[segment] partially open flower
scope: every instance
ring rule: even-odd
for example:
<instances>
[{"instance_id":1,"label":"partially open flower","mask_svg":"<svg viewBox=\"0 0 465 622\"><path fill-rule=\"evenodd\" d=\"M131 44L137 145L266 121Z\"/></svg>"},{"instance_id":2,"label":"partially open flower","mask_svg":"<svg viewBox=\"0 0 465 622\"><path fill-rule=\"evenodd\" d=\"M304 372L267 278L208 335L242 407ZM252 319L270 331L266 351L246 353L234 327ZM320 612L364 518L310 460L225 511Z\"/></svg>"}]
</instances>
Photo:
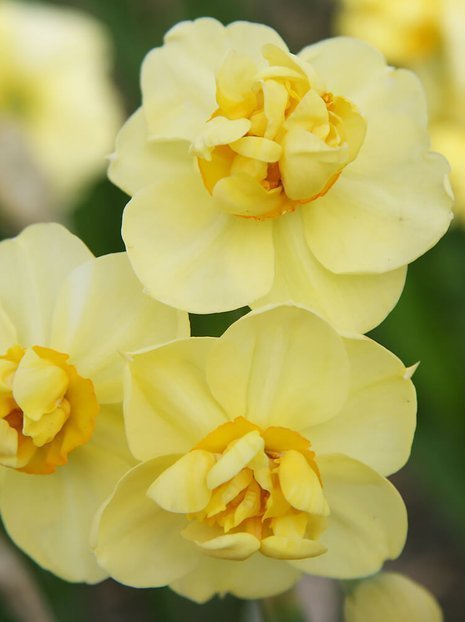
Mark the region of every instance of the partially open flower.
<instances>
[{"instance_id":1,"label":"partially open flower","mask_svg":"<svg viewBox=\"0 0 465 622\"><path fill-rule=\"evenodd\" d=\"M306 309L289 306L273 307L244 316L220 338L191 338L134 354L128 366L125 407L125 419L130 449L142 463L123 477L102 511L94 534L98 561L119 581L138 587L169 585L177 592L200 602L217 593L231 592L243 598L259 598L286 590L305 572L346 579L376 572L385 559L396 557L401 552L406 534L406 513L400 496L384 476L400 468L408 457L415 424L416 399L409 372L395 356L365 337L341 337L325 321Z\"/></svg>"},{"instance_id":2,"label":"partially open flower","mask_svg":"<svg viewBox=\"0 0 465 622\"><path fill-rule=\"evenodd\" d=\"M126 446L121 410L124 351L188 335L188 322L185 314L166 307L143 294L124 253L95 259L82 242L59 225L32 225L15 239L0 242L0 472L2 480L0 508L5 527L15 542L39 564L67 580L95 582L105 577L105 573L96 563L89 544L91 522L95 512L119 477L135 463Z\"/></svg>"},{"instance_id":3,"label":"partially open flower","mask_svg":"<svg viewBox=\"0 0 465 622\"><path fill-rule=\"evenodd\" d=\"M443 616L439 605L433 596L425 588L408 578L396 573L380 573L380 574L363 580L350 587L344 603L344 622L443 622Z\"/></svg>"},{"instance_id":4,"label":"partially open flower","mask_svg":"<svg viewBox=\"0 0 465 622\"><path fill-rule=\"evenodd\" d=\"M340 328L364 332L379 323L393 307L403 287L406 265L432 246L449 227L451 198L446 188L447 164L441 156L429 152L425 103L421 87L413 74L388 68L379 52L351 38L328 40L292 55L276 32L266 26L241 22L224 27L213 18L180 23L166 35L164 45L148 53L142 68L143 105L121 129L109 173L111 179L133 197L124 213L123 234L131 263L149 293L168 304L199 313L222 311L246 305L295 300L318 310Z\"/></svg>"}]
</instances>

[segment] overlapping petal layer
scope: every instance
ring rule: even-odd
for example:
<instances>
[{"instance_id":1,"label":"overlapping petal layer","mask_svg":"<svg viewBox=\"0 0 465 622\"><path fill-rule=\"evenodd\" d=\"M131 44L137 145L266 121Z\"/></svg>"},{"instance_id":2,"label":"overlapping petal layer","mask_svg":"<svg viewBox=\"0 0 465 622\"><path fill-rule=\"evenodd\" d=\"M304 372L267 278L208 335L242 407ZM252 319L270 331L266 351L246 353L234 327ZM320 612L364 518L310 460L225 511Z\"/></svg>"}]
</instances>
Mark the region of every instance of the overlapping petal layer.
<instances>
[{"instance_id":1,"label":"overlapping petal layer","mask_svg":"<svg viewBox=\"0 0 465 622\"><path fill-rule=\"evenodd\" d=\"M201 602L218 593L230 592L245 598L269 596L292 585L301 571L346 579L376 572L384 561L399 555L406 536L406 511L400 496L383 476L400 468L408 456L415 423L415 396L409 372L397 358L367 338L339 335L323 319L306 309L290 305L253 311L228 329L221 338L190 338L133 353L129 365L126 386L125 421L133 454L146 461L123 479L103 509L94 534L98 561L114 576L128 585L170 585L175 591ZM140 563L159 546L161 524L169 537L160 544L165 557L173 546L173 556L166 564ZM127 509L141 507L140 515ZM192 563L192 569L183 568L182 564Z\"/></svg>"},{"instance_id":2,"label":"overlapping petal layer","mask_svg":"<svg viewBox=\"0 0 465 622\"><path fill-rule=\"evenodd\" d=\"M452 201L447 182L448 165L442 157L429 152L425 100L418 81L410 72L389 69L380 53L361 42L343 37L305 48L298 56L291 55L278 35L265 26L240 22L224 27L212 18L179 24L166 35L165 44L149 53L142 68L143 105L121 131L110 169L110 179L134 196L125 211L123 234L131 263L149 293L167 303L198 313L222 311L243 306L290 300L312 306L343 330L366 332L379 323L394 306L402 289L406 265L434 245L448 228Z\"/></svg>"}]
</instances>

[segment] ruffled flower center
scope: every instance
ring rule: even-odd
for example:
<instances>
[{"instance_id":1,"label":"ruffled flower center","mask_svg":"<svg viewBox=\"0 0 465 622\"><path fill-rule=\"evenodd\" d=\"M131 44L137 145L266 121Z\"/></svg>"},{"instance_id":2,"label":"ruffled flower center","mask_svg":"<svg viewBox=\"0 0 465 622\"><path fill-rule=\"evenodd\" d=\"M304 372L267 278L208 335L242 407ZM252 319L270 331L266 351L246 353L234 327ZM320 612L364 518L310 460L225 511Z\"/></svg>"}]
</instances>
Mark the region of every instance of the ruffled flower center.
<instances>
[{"instance_id":1,"label":"ruffled flower center","mask_svg":"<svg viewBox=\"0 0 465 622\"><path fill-rule=\"evenodd\" d=\"M44 474L53 473L58 465L66 464L69 452L88 441L93 432L99 408L92 382L79 376L74 366L67 363L68 355L38 345L26 349L16 344L0 357L0 464L33 474Z\"/></svg>"},{"instance_id":2,"label":"ruffled flower center","mask_svg":"<svg viewBox=\"0 0 465 622\"><path fill-rule=\"evenodd\" d=\"M247 558L257 551L269 557L287 560L309 558L323 553L327 550L317 539L325 527L325 518L330 512L323 492L321 479L314 453L310 448L310 442L296 432L284 427L261 428L241 416L232 421L221 425L158 477L146 493L166 511L185 514L190 521L181 534L193 542L209 555L225 559L240 560Z\"/></svg>"},{"instance_id":3,"label":"ruffled flower center","mask_svg":"<svg viewBox=\"0 0 465 622\"><path fill-rule=\"evenodd\" d=\"M196 155L205 187L216 198L224 211L244 217L259 219L276 218L324 195L337 180L343 168L356 158L365 137L365 122L355 105L349 99L334 95L326 90L310 65L271 43L262 48L264 63L260 66L251 58L232 52L228 55L217 75L216 84L217 109L193 142L192 151Z\"/></svg>"}]
</instances>

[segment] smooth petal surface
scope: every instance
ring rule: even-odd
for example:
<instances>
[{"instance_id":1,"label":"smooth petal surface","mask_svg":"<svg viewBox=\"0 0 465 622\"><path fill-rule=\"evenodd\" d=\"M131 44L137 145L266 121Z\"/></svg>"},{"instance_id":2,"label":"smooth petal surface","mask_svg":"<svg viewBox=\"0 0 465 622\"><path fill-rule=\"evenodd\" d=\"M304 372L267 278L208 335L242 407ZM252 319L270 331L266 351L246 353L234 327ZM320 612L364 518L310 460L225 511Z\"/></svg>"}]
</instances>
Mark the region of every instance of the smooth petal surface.
<instances>
[{"instance_id":1,"label":"smooth petal surface","mask_svg":"<svg viewBox=\"0 0 465 622\"><path fill-rule=\"evenodd\" d=\"M2 516L6 530L15 542L40 565L68 581L95 583L106 577L106 572L98 566L89 544L92 520L99 506L111 492L119 477L132 466L133 462L126 445L120 409L103 406L97 418L97 425L91 441L74 451L70 456L67 464L58 468L55 473L47 475L30 475L10 469L5 470L0 499Z\"/></svg>"},{"instance_id":2,"label":"smooth petal surface","mask_svg":"<svg viewBox=\"0 0 465 622\"><path fill-rule=\"evenodd\" d=\"M163 511L154 501L146 496L146 491L152 483L177 458L165 456L142 464L136 467L121 479L112 495L100 512L98 523L93 531L96 538L95 552L99 563L119 582L136 587L152 587L161 586L192 571L202 557L196 546L181 536L180 531L188 524L185 517Z\"/></svg>"},{"instance_id":3,"label":"smooth petal surface","mask_svg":"<svg viewBox=\"0 0 465 622\"><path fill-rule=\"evenodd\" d=\"M343 172L340 178L327 194L303 209L307 242L315 255L324 266L336 273L387 272L409 263L428 250L442 237L450 224L452 199L447 180L449 169L448 163L442 156L429 152L425 95L418 78L408 70L386 70L373 78L372 82L352 97L366 118L367 133L357 158Z\"/></svg>"},{"instance_id":4,"label":"smooth petal surface","mask_svg":"<svg viewBox=\"0 0 465 622\"><path fill-rule=\"evenodd\" d=\"M201 450L193 450L183 456L171 466L162 472L149 488L146 494L163 509L169 512L187 514L201 511L207 506L211 496L211 490L207 485L206 481L208 473L215 463L215 458L212 453Z\"/></svg>"},{"instance_id":5,"label":"smooth petal surface","mask_svg":"<svg viewBox=\"0 0 465 622\"><path fill-rule=\"evenodd\" d=\"M403 466L409 457L416 423L416 397L414 385L409 378L405 367L399 359L387 350L368 338L345 338L345 342L351 366L351 384L348 400L338 415L329 421L306 431L306 435L311 439L312 447L318 455L332 453L343 453L366 464L385 476L392 474Z\"/></svg>"},{"instance_id":6,"label":"smooth petal surface","mask_svg":"<svg viewBox=\"0 0 465 622\"><path fill-rule=\"evenodd\" d=\"M443 615L437 601L424 587L408 578L396 573L382 573L378 575L361 581L355 585L345 598L344 607L344 622L367 622L373 620L380 622L391 622L395 620L399 622L443 622Z\"/></svg>"},{"instance_id":7,"label":"smooth petal surface","mask_svg":"<svg viewBox=\"0 0 465 622\"><path fill-rule=\"evenodd\" d=\"M152 183L157 179L164 179L167 174L186 173L194 169L195 164L188 150L189 145L186 141L160 142L149 140L148 131L143 109L139 108L128 120L121 129L116 139L116 152L111 156L108 174L111 181L131 196L144 186Z\"/></svg>"},{"instance_id":8,"label":"smooth petal surface","mask_svg":"<svg viewBox=\"0 0 465 622\"><path fill-rule=\"evenodd\" d=\"M122 382L124 363L124 353L189 335L189 322L186 314L166 306L146 295L132 270L125 253L119 253L98 258L80 267L71 274L60 294L53 320L51 343L53 348L70 354L70 362L76 365L80 375L91 378L101 403L122 401Z\"/></svg>"},{"instance_id":9,"label":"smooth petal surface","mask_svg":"<svg viewBox=\"0 0 465 622\"><path fill-rule=\"evenodd\" d=\"M374 275L366 274L340 275L327 270L313 255L305 239L301 210L286 215L273 224L273 237L275 249L275 276L271 290L252 305L254 309L270 303L277 303L291 300L313 309L325 317L337 330L361 333L365 333L379 324L388 314L396 303L403 289L407 268L401 268L395 271Z\"/></svg>"},{"instance_id":10,"label":"smooth petal surface","mask_svg":"<svg viewBox=\"0 0 465 622\"><path fill-rule=\"evenodd\" d=\"M213 18L204 18L191 22L180 22L165 35L165 46L151 50L146 57L142 66L141 80L143 99L143 106L146 113L150 138L192 140L217 107L216 96L215 72L219 67L226 50L226 42L224 34L224 26Z\"/></svg>"},{"instance_id":11,"label":"smooth petal surface","mask_svg":"<svg viewBox=\"0 0 465 622\"><path fill-rule=\"evenodd\" d=\"M346 579L364 576L377 572L385 560L395 558L400 554L405 542L407 530L407 517L405 507L399 494L390 482L365 465L343 455L318 456L318 464L322 477L324 494L328 501L331 513L327 520L327 526L320 537L319 542L327 547L327 553L308 560L292 562L300 570L313 574L342 579Z\"/></svg>"},{"instance_id":12,"label":"smooth petal surface","mask_svg":"<svg viewBox=\"0 0 465 622\"><path fill-rule=\"evenodd\" d=\"M170 587L179 594L200 603L207 601L216 594L231 593L240 598L254 599L262 598L283 592L292 587L299 578L301 573L294 568L280 560L269 559L257 553L247 560L241 562L211 559L204 556L198 567L192 572L177 580L170 583Z\"/></svg>"},{"instance_id":13,"label":"smooth petal surface","mask_svg":"<svg viewBox=\"0 0 465 622\"><path fill-rule=\"evenodd\" d=\"M52 315L57 295L71 270L93 257L87 247L76 237L60 225L52 223L29 226L18 237L0 242L0 302L7 315L16 328L17 340L24 347L40 344L49 345Z\"/></svg>"},{"instance_id":14,"label":"smooth petal surface","mask_svg":"<svg viewBox=\"0 0 465 622\"><path fill-rule=\"evenodd\" d=\"M227 421L227 416L212 396L205 379L205 369L207 356L214 343L214 338L196 338L188 340L181 340L170 344L133 355L128 368L125 403L125 419L129 445L135 456L142 460L173 453L185 453L190 450L205 436L217 427Z\"/></svg>"},{"instance_id":15,"label":"smooth petal surface","mask_svg":"<svg viewBox=\"0 0 465 622\"><path fill-rule=\"evenodd\" d=\"M386 62L383 56L377 49L358 39L347 37L335 37L306 47L297 56L303 60L310 63L320 76L324 77L328 90L337 95L343 95L351 99L374 80L380 73L386 71Z\"/></svg>"},{"instance_id":16,"label":"smooth petal surface","mask_svg":"<svg viewBox=\"0 0 465 622\"><path fill-rule=\"evenodd\" d=\"M217 312L238 308L265 294L271 285L273 276L273 252L271 226L270 222L258 222L221 213L197 176L193 175L175 179L147 187L140 191L126 207L123 225L123 234L129 258L136 273L149 293L166 304L195 313L206 313Z\"/></svg>"},{"instance_id":17,"label":"smooth petal surface","mask_svg":"<svg viewBox=\"0 0 465 622\"><path fill-rule=\"evenodd\" d=\"M11 319L10 319L0 303L0 351L2 354L5 353L12 344L16 344L18 341L17 336L16 329Z\"/></svg>"},{"instance_id":18,"label":"smooth petal surface","mask_svg":"<svg viewBox=\"0 0 465 622\"><path fill-rule=\"evenodd\" d=\"M243 561L247 559L257 551L260 547L260 540L250 534L241 532L222 535L207 541L197 543L199 547L203 550L205 554L223 559L238 561Z\"/></svg>"},{"instance_id":19,"label":"smooth petal surface","mask_svg":"<svg viewBox=\"0 0 465 622\"><path fill-rule=\"evenodd\" d=\"M336 413L346 399L349 379L348 360L340 337L324 320L307 310L298 307L282 306L254 312L239 320L217 341L208 358L207 378L213 394L232 418L242 415L262 427L281 425L297 431L328 419Z\"/></svg>"}]
</instances>

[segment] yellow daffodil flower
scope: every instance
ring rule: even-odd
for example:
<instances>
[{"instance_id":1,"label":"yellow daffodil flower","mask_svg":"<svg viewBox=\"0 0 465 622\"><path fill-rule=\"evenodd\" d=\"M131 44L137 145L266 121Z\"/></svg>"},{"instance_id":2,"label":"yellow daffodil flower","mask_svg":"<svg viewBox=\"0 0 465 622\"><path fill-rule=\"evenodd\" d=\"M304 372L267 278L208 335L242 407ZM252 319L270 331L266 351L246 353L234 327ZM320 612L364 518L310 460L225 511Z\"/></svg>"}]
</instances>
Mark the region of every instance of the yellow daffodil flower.
<instances>
[{"instance_id":1,"label":"yellow daffodil flower","mask_svg":"<svg viewBox=\"0 0 465 622\"><path fill-rule=\"evenodd\" d=\"M125 209L123 234L131 263L149 293L168 304L197 313L217 312L246 305L293 300L316 309L340 329L364 332L379 323L395 305L403 286L407 264L430 248L446 232L450 219L451 198L445 187L448 165L441 156L429 152L424 94L415 75L387 67L380 53L360 41L344 38L330 40L305 48L295 57L275 31L263 25L237 22L225 27L212 18L178 24L166 35L164 45L148 53L142 68L143 106L131 117L120 132L109 173L111 179L133 197Z\"/></svg>"},{"instance_id":2,"label":"yellow daffodil flower","mask_svg":"<svg viewBox=\"0 0 465 622\"><path fill-rule=\"evenodd\" d=\"M443 622L443 616L440 608L436 600L425 588L408 578L396 573L382 573L376 576L360 581L350 591L345 600L344 607L344 622Z\"/></svg>"},{"instance_id":3,"label":"yellow daffodil flower","mask_svg":"<svg viewBox=\"0 0 465 622\"><path fill-rule=\"evenodd\" d=\"M0 510L5 527L15 542L39 564L68 580L94 583L107 575L97 564L89 544L91 522L96 509L110 493L118 478L135 463L126 446L122 417L122 381L125 351L189 335L186 314L171 309L143 294L124 253L95 258L83 243L60 225L45 224L28 227L17 238L0 242Z\"/></svg>"},{"instance_id":4,"label":"yellow daffodil flower","mask_svg":"<svg viewBox=\"0 0 465 622\"><path fill-rule=\"evenodd\" d=\"M121 117L120 105L115 91L109 80L109 43L103 27L93 18L77 11L61 7L1 0L0 5L0 204L9 211L10 217L20 224L39 219L52 210L66 209L76 204L76 193L105 169L105 156L110 153Z\"/></svg>"},{"instance_id":5,"label":"yellow daffodil flower","mask_svg":"<svg viewBox=\"0 0 465 622\"><path fill-rule=\"evenodd\" d=\"M400 496L385 477L400 468L408 458L415 425L416 398L410 372L394 355L364 336L340 336L328 323L307 309L288 305L255 310L234 324L219 338L192 338L135 353L128 365L125 406L126 427L130 449L141 463L121 479L109 501L102 508L92 536L99 563L117 580L136 587L169 585L174 591L200 602L227 591L243 598L260 598L284 591L297 581L302 572L331 577L350 578L376 573L385 559L397 557L406 537L406 511Z\"/></svg>"},{"instance_id":6,"label":"yellow daffodil flower","mask_svg":"<svg viewBox=\"0 0 465 622\"><path fill-rule=\"evenodd\" d=\"M335 29L343 34L359 37L378 47L393 64L414 69L423 81L428 98L433 148L445 154L451 163L451 179L456 198L455 210L458 217L465 223L465 3L461 0L355 0L341 0L340 11L336 13Z\"/></svg>"}]
</instances>

